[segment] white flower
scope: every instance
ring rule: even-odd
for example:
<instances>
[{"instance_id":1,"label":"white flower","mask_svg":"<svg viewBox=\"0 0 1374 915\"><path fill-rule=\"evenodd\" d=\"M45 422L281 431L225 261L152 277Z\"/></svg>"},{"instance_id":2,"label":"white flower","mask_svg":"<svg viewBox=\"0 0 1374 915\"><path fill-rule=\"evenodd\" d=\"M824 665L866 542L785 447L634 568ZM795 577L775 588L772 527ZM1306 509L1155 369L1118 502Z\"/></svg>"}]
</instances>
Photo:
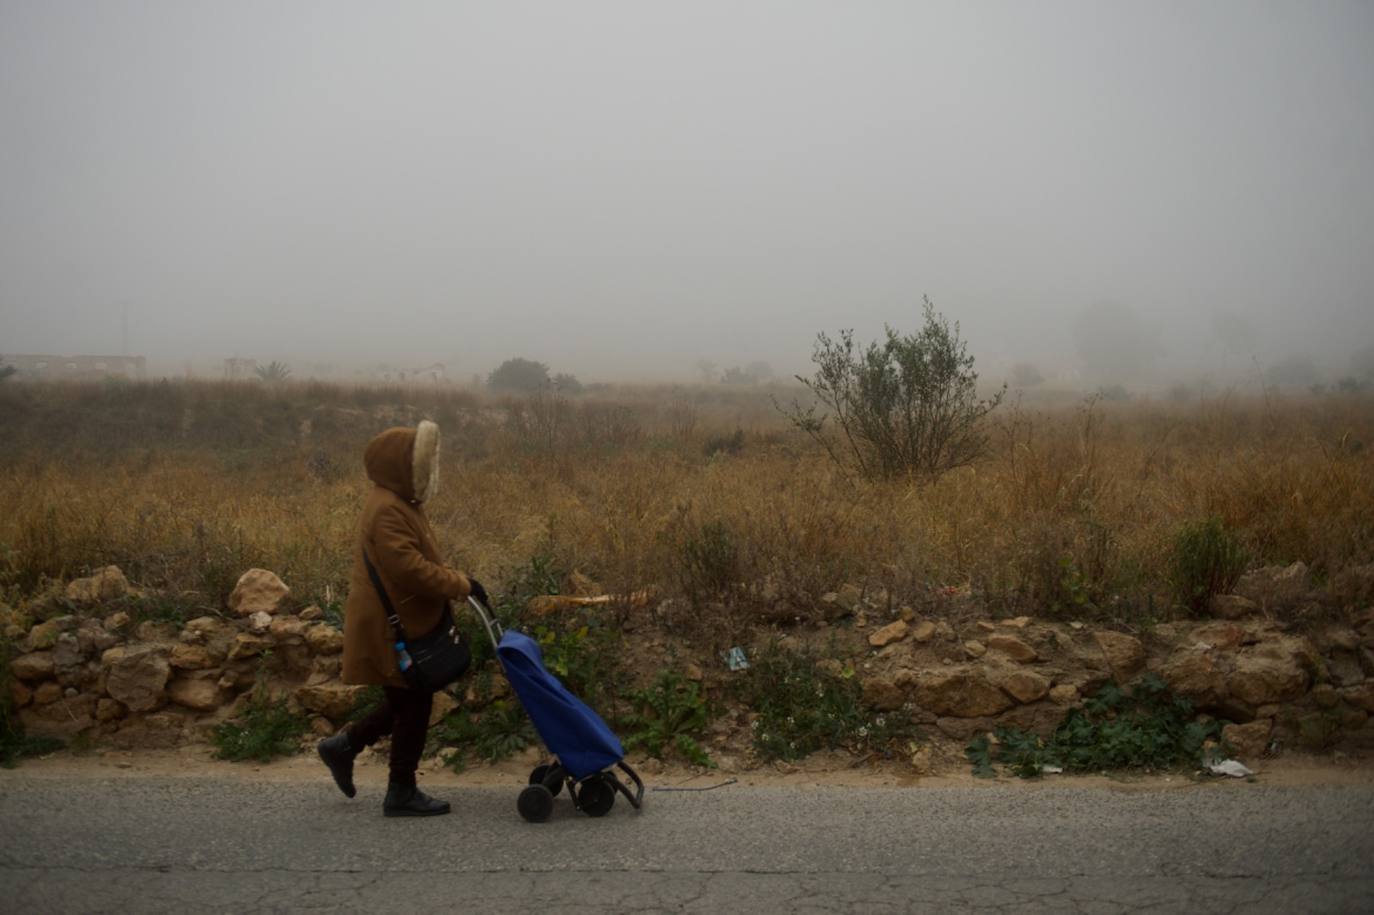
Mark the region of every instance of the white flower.
<instances>
[{"instance_id":1,"label":"white flower","mask_svg":"<svg viewBox=\"0 0 1374 915\"><path fill-rule=\"evenodd\" d=\"M858 736L865 739L868 735L868 728L865 726L861 726L858 730Z\"/></svg>"},{"instance_id":2,"label":"white flower","mask_svg":"<svg viewBox=\"0 0 1374 915\"><path fill-rule=\"evenodd\" d=\"M875 721L875 725L880 728L885 726L885 719L880 716Z\"/></svg>"}]
</instances>

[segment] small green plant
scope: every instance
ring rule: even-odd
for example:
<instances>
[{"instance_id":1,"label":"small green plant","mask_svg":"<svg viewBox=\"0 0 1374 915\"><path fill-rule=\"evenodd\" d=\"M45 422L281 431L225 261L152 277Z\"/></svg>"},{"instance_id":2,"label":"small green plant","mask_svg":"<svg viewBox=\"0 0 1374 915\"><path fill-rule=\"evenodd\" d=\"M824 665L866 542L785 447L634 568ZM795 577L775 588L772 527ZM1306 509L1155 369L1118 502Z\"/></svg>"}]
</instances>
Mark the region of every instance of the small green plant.
<instances>
[{"instance_id":1,"label":"small green plant","mask_svg":"<svg viewBox=\"0 0 1374 915\"><path fill-rule=\"evenodd\" d=\"M969 743L964 750L976 776L992 776L997 762L1019 777L1036 777L1050 765L1072 773L1130 769L1163 769L1183 764L1200 764L1206 742L1220 740L1221 721L1196 719L1192 703L1173 694L1156 674L1147 674L1135 683L1129 693L1109 681L1080 708L1070 709L1049 739L1016 728L999 727L994 730L995 746L984 733Z\"/></svg>"},{"instance_id":2,"label":"small green plant","mask_svg":"<svg viewBox=\"0 0 1374 915\"><path fill-rule=\"evenodd\" d=\"M711 457L719 453L734 456L740 454L745 448L745 432L741 429L736 429L734 433L727 435L714 435L707 438L703 446L703 452L706 457Z\"/></svg>"},{"instance_id":3,"label":"small green plant","mask_svg":"<svg viewBox=\"0 0 1374 915\"><path fill-rule=\"evenodd\" d=\"M759 715L754 724L753 748L764 759L798 760L818 750L844 748L856 753L891 753L903 737L913 734L909 714L904 710L876 712L865 705L853 668L818 664L826 659L813 650L791 651L772 643L755 657L742 683L743 701Z\"/></svg>"},{"instance_id":4,"label":"small green plant","mask_svg":"<svg viewBox=\"0 0 1374 915\"><path fill-rule=\"evenodd\" d=\"M558 677L570 690L595 708L605 705L607 699L616 695L619 681L620 636L591 608L584 608L581 613L558 620L549 620L535 626L531 634L540 647L546 669Z\"/></svg>"},{"instance_id":5,"label":"small green plant","mask_svg":"<svg viewBox=\"0 0 1374 915\"><path fill-rule=\"evenodd\" d=\"M236 720L218 725L211 736L216 749L215 758L237 761L250 759L265 762L277 756L294 754L298 748L299 739L308 731L308 721L304 716L292 711L286 698L273 695L261 673L242 711Z\"/></svg>"},{"instance_id":6,"label":"small green plant","mask_svg":"<svg viewBox=\"0 0 1374 915\"><path fill-rule=\"evenodd\" d=\"M1239 538L1225 526L1219 518L1211 517L1185 526L1175 536L1171 559L1171 579L1177 599L1196 614L1205 613L1213 595L1228 593L1246 568L1248 556Z\"/></svg>"},{"instance_id":7,"label":"small green plant","mask_svg":"<svg viewBox=\"0 0 1374 915\"><path fill-rule=\"evenodd\" d=\"M630 699L634 710L622 719L630 732L624 743L626 750L642 748L652 756L661 759L669 748L674 748L693 764L701 766L715 766L697 739L708 721L708 706L698 684L687 679L679 672L671 669L662 671L651 686L631 693Z\"/></svg>"},{"instance_id":8,"label":"small green plant","mask_svg":"<svg viewBox=\"0 0 1374 915\"><path fill-rule=\"evenodd\" d=\"M506 700L494 700L477 712L468 712L461 709L450 714L431 730L430 745L440 750L444 763L457 772L463 771L472 760L480 760L493 763L507 758L537 741L537 734L520 704Z\"/></svg>"}]
</instances>

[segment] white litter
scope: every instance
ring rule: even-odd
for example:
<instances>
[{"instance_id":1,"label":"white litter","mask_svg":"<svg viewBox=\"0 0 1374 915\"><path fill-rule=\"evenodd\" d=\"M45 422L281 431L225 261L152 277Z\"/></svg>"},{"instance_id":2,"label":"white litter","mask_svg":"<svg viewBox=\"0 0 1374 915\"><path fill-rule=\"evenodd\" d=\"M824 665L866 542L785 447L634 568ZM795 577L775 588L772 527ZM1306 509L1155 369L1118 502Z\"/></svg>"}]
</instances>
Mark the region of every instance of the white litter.
<instances>
[{"instance_id":1,"label":"white litter","mask_svg":"<svg viewBox=\"0 0 1374 915\"><path fill-rule=\"evenodd\" d=\"M1213 774L1241 778L1256 774L1239 761L1232 759L1210 762L1207 769Z\"/></svg>"},{"instance_id":2,"label":"white litter","mask_svg":"<svg viewBox=\"0 0 1374 915\"><path fill-rule=\"evenodd\" d=\"M1042 774L1063 774L1063 768L1059 766L1047 765L1043 765L1041 769Z\"/></svg>"}]
</instances>

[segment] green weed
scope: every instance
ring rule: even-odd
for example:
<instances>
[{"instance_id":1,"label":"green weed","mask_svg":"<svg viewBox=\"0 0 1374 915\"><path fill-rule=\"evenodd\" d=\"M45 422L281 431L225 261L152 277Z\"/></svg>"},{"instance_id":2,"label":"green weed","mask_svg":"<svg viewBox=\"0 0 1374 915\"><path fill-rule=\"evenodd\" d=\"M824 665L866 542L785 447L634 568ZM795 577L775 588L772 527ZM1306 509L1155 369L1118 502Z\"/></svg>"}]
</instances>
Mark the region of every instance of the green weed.
<instances>
[{"instance_id":1,"label":"green weed","mask_svg":"<svg viewBox=\"0 0 1374 915\"><path fill-rule=\"evenodd\" d=\"M713 767L713 761L696 740L708 721L708 707L698 684L687 679L677 670L663 670L650 687L632 692L630 698L634 710L624 717L624 723L630 732L623 745L627 750L642 748L652 756L661 759L669 748L676 748L681 755L695 765Z\"/></svg>"},{"instance_id":2,"label":"green weed","mask_svg":"<svg viewBox=\"0 0 1374 915\"><path fill-rule=\"evenodd\" d=\"M212 742L216 748L215 758L237 761L250 759L265 762L277 756L294 754L297 750L300 738L308 731L308 720L303 716L291 711L285 697L274 697L261 675L237 720L218 725L212 735Z\"/></svg>"},{"instance_id":3,"label":"green weed","mask_svg":"<svg viewBox=\"0 0 1374 915\"><path fill-rule=\"evenodd\" d=\"M1011 773L1021 777L1036 777L1051 765L1072 773L1130 769L1163 769L1184 764L1199 764L1206 741L1220 739L1221 721L1196 719L1191 702L1172 694L1158 675L1148 674L1136 682L1129 693L1110 681L1080 708L1070 709L1049 739L1012 727L995 728L995 747L984 734L969 743L964 751L978 777L994 775L994 763L1002 763Z\"/></svg>"},{"instance_id":4,"label":"green weed","mask_svg":"<svg viewBox=\"0 0 1374 915\"><path fill-rule=\"evenodd\" d=\"M506 700L495 700L478 712L470 713L461 709L449 715L431 730L430 745L441 750L444 763L459 773L473 760L482 760L491 763L510 757L538 740L537 734L519 703Z\"/></svg>"},{"instance_id":5,"label":"green weed","mask_svg":"<svg viewBox=\"0 0 1374 915\"><path fill-rule=\"evenodd\" d=\"M1177 599L1196 614L1205 613L1212 596L1229 592L1246 568L1248 556L1238 536L1228 530L1219 518L1213 517L1181 527L1175 538L1170 561L1170 577Z\"/></svg>"},{"instance_id":6,"label":"green weed","mask_svg":"<svg viewBox=\"0 0 1374 915\"><path fill-rule=\"evenodd\" d=\"M742 683L743 703L758 713L753 736L754 750L764 759L796 760L822 749L843 748L855 753L890 753L902 737L912 736L910 716L903 710L877 713L862 702L862 690L851 667L842 668L838 674L822 670L817 663L825 659L813 650L791 651L772 643L751 660L751 666Z\"/></svg>"}]
</instances>

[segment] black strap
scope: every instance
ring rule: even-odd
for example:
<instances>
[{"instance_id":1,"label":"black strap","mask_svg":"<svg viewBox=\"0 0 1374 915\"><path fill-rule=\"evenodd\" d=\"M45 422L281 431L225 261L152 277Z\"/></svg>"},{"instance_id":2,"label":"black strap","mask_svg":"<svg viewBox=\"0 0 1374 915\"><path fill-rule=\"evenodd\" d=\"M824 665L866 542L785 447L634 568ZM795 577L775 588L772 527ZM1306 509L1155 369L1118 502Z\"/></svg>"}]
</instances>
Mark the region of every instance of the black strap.
<instances>
[{"instance_id":1,"label":"black strap","mask_svg":"<svg viewBox=\"0 0 1374 915\"><path fill-rule=\"evenodd\" d=\"M362 554L367 571L373 585L386 612L388 621L393 628L396 640L400 642L406 642L406 637L397 613L375 568L368 557L365 545L362 549Z\"/></svg>"}]
</instances>

